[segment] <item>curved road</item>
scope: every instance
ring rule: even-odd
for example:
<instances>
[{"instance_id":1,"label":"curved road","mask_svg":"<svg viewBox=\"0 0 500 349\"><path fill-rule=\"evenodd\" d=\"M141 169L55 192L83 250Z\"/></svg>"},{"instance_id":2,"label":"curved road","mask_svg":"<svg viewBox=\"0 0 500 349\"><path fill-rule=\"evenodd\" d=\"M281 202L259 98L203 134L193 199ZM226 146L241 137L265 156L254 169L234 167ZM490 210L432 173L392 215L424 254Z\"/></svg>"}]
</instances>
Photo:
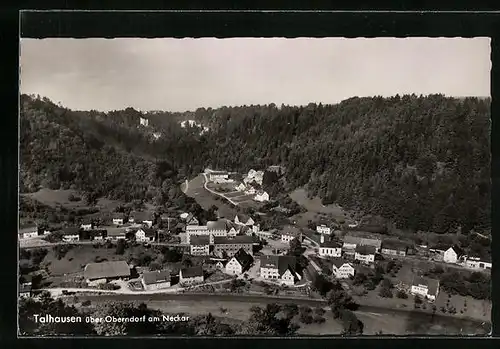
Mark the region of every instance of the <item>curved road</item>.
<instances>
[{"instance_id":1,"label":"curved road","mask_svg":"<svg viewBox=\"0 0 500 349\"><path fill-rule=\"evenodd\" d=\"M239 204L233 201L229 198L224 195L214 191L210 189L209 189L207 185L208 181L207 177L205 173L201 174L204 176L204 188L208 191L213 194L221 197L227 200L231 203L236 206Z\"/></svg>"}]
</instances>

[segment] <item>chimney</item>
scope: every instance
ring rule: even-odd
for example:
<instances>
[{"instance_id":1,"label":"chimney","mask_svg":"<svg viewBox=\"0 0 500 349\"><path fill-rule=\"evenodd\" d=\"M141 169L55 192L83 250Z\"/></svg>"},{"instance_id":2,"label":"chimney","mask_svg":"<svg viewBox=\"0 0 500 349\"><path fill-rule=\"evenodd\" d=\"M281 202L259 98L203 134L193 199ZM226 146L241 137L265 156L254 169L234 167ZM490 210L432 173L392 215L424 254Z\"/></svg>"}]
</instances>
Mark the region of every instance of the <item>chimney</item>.
<instances>
[{"instance_id":1,"label":"chimney","mask_svg":"<svg viewBox=\"0 0 500 349\"><path fill-rule=\"evenodd\" d=\"M321 234L320 242L323 243L324 243L324 236L325 235Z\"/></svg>"}]
</instances>

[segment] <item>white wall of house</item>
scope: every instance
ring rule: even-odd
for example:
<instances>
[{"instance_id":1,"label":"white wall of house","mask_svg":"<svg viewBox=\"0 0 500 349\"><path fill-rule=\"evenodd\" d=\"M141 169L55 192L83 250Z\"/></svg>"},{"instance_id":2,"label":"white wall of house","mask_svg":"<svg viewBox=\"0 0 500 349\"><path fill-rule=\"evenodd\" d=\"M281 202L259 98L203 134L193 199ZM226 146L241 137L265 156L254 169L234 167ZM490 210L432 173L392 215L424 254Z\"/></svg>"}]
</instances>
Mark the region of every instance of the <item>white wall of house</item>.
<instances>
[{"instance_id":1,"label":"white wall of house","mask_svg":"<svg viewBox=\"0 0 500 349\"><path fill-rule=\"evenodd\" d=\"M88 286L97 286L101 284L105 284L107 280L105 279L107 278L101 278L103 279L90 280L86 279Z\"/></svg>"},{"instance_id":2,"label":"white wall of house","mask_svg":"<svg viewBox=\"0 0 500 349\"><path fill-rule=\"evenodd\" d=\"M348 278L355 275L355 269L350 265L346 263L347 264L343 264L341 267L337 268L334 264L333 267L333 274L334 274L336 278L340 278L340 279L344 278Z\"/></svg>"},{"instance_id":3,"label":"white wall of house","mask_svg":"<svg viewBox=\"0 0 500 349\"><path fill-rule=\"evenodd\" d=\"M225 270L226 273L232 275L239 275L243 272L241 264L233 257L226 265Z\"/></svg>"},{"instance_id":4,"label":"white wall of house","mask_svg":"<svg viewBox=\"0 0 500 349\"><path fill-rule=\"evenodd\" d=\"M353 250L355 249L357 245L352 243L348 243L344 242L342 248L348 250Z\"/></svg>"},{"instance_id":5,"label":"white wall of house","mask_svg":"<svg viewBox=\"0 0 500 349\"><path fill-rule=\"evenodd\" d=\"M483 262L479 260L473 260L467 259L465 265L468 268L477 270L490 269L492 268L492 263L487 262Z\"/></svg>"},{"instance_id":6,"label":"white wall of house","mask_svg":"<svg viewBox=\"0 0 500 349\"><path fill-rule=\"evenodd\" d=\"M435 295L432 295L428 293L428 288L424 285L412 285L410 291L410 293L414 295L418 295L427 299L433 300L434 301L436 297Z\"/></svg>"},{"instance_id":7,"label":"white wall of house","mask_svg":"<svg viewBox=\"0 0 500 349\"><path fill-rule=\"evenodd\" d=\"M84 231L92 230L92 224L82 224L81 227L81 229L86 230Z\"/></svg>"},{"instance_id":8,"label":"white wall of house","mask_svg":"<svg viewBox=\"0 0 500 349\"><path fill-rule=\"evenodd\" d=\"M288 243L297 237L294 235L282 234L281 237L281 242Z\"/></svg>"},{"instance_id":9,"label":"white wall of house","mask_svg":"<svg viewBox=\"0 0 500 349\"><path fill-rule=\"evenodd\" d=\"M143 282L145 281L141 279L141 283L142 283L145 290L157 290L162 289L169 288L171 285L170 281L158 282L159 283L150 284L148 285Z\"/></svg>"},{"instance_id":10,"label":"white wall of house","mask_svg":"<svg viewBox=\"0 0 500 349\"><path fill-rule=\"evenodd\" d=\"M355 260L358 260L365 263L373 263L375 259L375 255L374 254L370 254L366 255L360 254L356 252L355 255Z\"/></svg>"},{"instance_id":11,"label":"white wall of house","mask_svg":"<svg viewBox=\"0 0 500 349\"><path fill-rule=\"evenodd\" d=\"M73 235L67 235L63 236L63 241L67 242L74 241L79 241L79 235L77 234Z\"/></svg>"},{"instance_id":12,"label":"white wall of house","mask_svg":"<svg viewBox=\"0 0 500 349\"><path fill-rule=\"evenodd\" d=\"M123 225L123 218L114 218L113 220L113 224L116 225Z\"/></svg>"},{"instance_id":13,"label":"white wall of house","mask_svg":"<svg viewBox=\"0 0 500 349\"><path fill-rule=\"evenodd\" d=\"M195 276L197 277L186 278L182 278L181 276L180 283L184 285L185 285L202 282L204 281L203 276Z\"/></svg>"},{"instance_id":14,"label":"white wall of house","mask_svg":"<svg viewBox=\"0 0 500 349\"><path fill-rule=\"evenodd\" d=\"M21 239L26 239L33 238L38 236L38 233L35 231L31 232L22 233L21 235L19 235Z\"/></svg>"},{"instance_id":15,"label":"white wall of house","mask_svg":"<svg viewBox=\"0 0 500 349\"><path fill-rule=\"evenodd\" d=\"M458 259L458 256L454 249L450 247L449 249L444 252L443 261L446 263L456 263Z\"/></svg>"},{"instance_id":16,"label":"white wall of house","mask_svg":"<svg viewBox=\"0 0 500 349\"><path fill-rule=\"evenodd\" d=\"M265 279L269 279L277 281L279 278L279 273L277 268L267 268L261 267L260 270L260 276Z\"/></svg>"},{"instance_id":17,"label":"white wall of house","mask_svg":"<svg viewBox=\"0 0 500 349\"><path fill-rule=\"evenodd\" d=\"M332 247L320 247L319 250L319 255L322 257L340 257L341 255L342 250L340 247L336 248Z\"/></svg>"},{"instance_id":18,"label":"white wall of house","mask_svg":"<svg viewBox=\"0 0 500 349\"><path fill-rule=\"evenodd\" d=\"M199 255L197 256L204 255L209 255L209 245L191 245L190 248L190 254L193 255Z\"/></svg>"},{"instance_id":19,"label":"white wall of house","mask_svg":"<svg viewBox=\"0 0 500 349\"><path fill-rule=\"evenodd\" d=\"M331 235L331 228L323 225L321 225L316 227L316 231L321 234Z\"/></svg>"},{"instance_id":20,"label":"white wall of house","mask_svg":"<svg viewBox=\"0 0 500 349\"><path fill-rule=\"evenodd\" d=\"M279 281L287 285L294 285L295 281L294 275L292 273L289 269L285 271L285 272L281 277Z\"/></svg>"}]
</instances>

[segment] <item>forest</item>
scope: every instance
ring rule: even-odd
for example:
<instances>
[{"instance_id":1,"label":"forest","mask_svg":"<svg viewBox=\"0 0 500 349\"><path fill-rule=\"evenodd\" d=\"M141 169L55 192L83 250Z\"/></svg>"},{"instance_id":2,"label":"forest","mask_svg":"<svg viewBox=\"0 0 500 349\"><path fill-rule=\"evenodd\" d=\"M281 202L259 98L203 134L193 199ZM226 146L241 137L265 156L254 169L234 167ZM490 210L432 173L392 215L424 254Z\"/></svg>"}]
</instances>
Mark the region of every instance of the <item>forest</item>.
<instances>
[{"instance_id":1,"label":"forest","mask_svg":"<svg viewBox=\"0 0 500 349\"><path fill-rule=\"evenodd\" d=\"M377 97L351 98L335 105L310 104L302 107L267 105L199 109L189 113L150 112L142 113L131 108L105 113L94 111L72 111L45 98L23 95L21 99L21 192L34 191L41 187L58 188L73 188L127 201L138 199L163 204L171 200L181 201L186 200L179 188L179 182L202 171L206 167L244 172L250 169L263 169L273 164L285 167L283 191L287 192L305 186L311 196L318 195L325 204L335 202L346 208L387 218L401 228L441 233L474 230L489 234L491 226L490 202L491 198L490 99L470 98L452 98L437 94L428 96L406 95L387 98ZM178 121L184 119L194 119L211 130L201 135L197 126L181 128ZM139 116L150 119L150 128L139 127ZM161 138L154 140L151 132L161 132Z\"/></svg>"}]
</instances>

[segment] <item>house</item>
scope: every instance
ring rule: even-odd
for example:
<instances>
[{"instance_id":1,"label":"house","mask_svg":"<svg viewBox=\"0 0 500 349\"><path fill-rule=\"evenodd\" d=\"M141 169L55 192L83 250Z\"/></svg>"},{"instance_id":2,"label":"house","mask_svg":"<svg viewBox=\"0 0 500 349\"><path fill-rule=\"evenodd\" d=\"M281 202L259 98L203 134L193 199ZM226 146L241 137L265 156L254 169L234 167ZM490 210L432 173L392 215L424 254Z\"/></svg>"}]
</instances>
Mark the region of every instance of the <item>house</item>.
<instances>
[{"instance_id":1,"label":"house","mask_svg":"<svg viewBox=\"0 0 500 349\"><path fill-rule=\"evenodd\" d=\"M300 229L296 227L289 225L284 227L281 233L281 242L288 243L291 241L296 238L300 241L302 241L302 234Z\"/></svg>"},{"instance_id":2,"label":"house","mask_svg":"<svg viewBox=\"0 0 500 349\"><path fill-rule=\"evenodd\" d=\"M105 240L107 237L107 230L103 229L98 229L100 230L93 230L91 231L93 240Z\"/></svg>"},{"instance_id":3,"label":"house","mask_svg":"<svg viewBox=\"0 0 500 349\"><path fill-rule=\"evenodd\" d=\"M149 124L149 120L145 118L140 117L140 125L147 127Z\"/></svg>"},{"instance_id":4,"label":"house","mask_svg":"<svg viewBox=\"0 0 500 349\"><path fill-rule=\"evenodd\" d=\"M335 258L333 262L332 268L333 274L336 278L341 279L348 278L355 275L355 270L352 264L340 258Z\"/></svg>"},{"instance_id":5,"label":"house","mask_svg":"<svg viewBox=\"0 0 500 349\"><path fill-rule=\"evenodd\" d=\"M235 187L235 190L240 191L245 191L246 189L246 185L244 183L240 183L239 185Z\"/></svg>"},{"instance_id":6,"label":"house","mask_svg":"<svg viewBox=\"0 0 500 349\"><path fill-rule=\"evenodd\" d=\"M439 293L439 280L419 277L415 277L412 284L410 291L411 294L420 296L431 301L435 301Z\"/></svg>"},{"instance_id":7,"label":"house","mask_svg":"<svg viewBox=\"0 0 500 349\"><path fill-rule=\"evenodd\" d=\"M374 246L364 245L357 245L355 249L355 259L367 264L373 263L375 259L376 249Z\"/></svg>"},{"instance_id":8,"label":"house","mask_svg":"<svg viewBox=\"0 0 500 349\"><path fill-rule=\"evenodd\" d=\"M465 260L465 266L468 268L478 270L491 269L492 265L491 260L482 259L482 260L478 257L467 257Z\"/></svg>"},{"instance_id":9,"label":"house","mask_svg":"<svg viewBox=\"0 0 500 349\"><path fill-rule=\"evenodd\" d=\"M247 254L253 255L253 244L254 242L252 236L240 235L232 238L226 237L214 237L214 253L217 255L222 256L225 254L229 257L234 256L242 248Z\"/></svg>"},{"instance_id":10,"label":"house","mask_svg":"<svg viewBox=\"0 0 500 349\"><path fill-rule=\"evenodd\" d=\"M191 255L200 256L208 256L210 252L210 238L211 237L202 235L203 236L192 236L190 240L190 253Z\"/></svg>"},{"instance_id":11,"label":"house","mask_svg":"<svg viewBox=\"0 0 500 349\"><path fill-rule=\"evenodd\" d=\"M190 245L191 237L197 235L206 235L210 237L210 244L214 244L214 237L224 237L228 235L226 221L224 220L218 220L216 221L208 221L206 225L202 226L198 225L190 225L186 226L186 235L187 243Z\"/></svg>"},{"instance_id":12,"label":"house","mask_svg":"<svg viewBox=\"0 0 500 349\"><path fill-rule=\"evenodd\" d=\"M331 228L328 226L324 224L321 224L316 226L316 231L320 234L331 235Z\"/></svg>"},{"instance_id":13,"label":"house","mask_svg":"<svg viewBox=\"0 0 500 349\"><path fill-rule=\"evenodd\" d=\"M382 242L379 238L370 237L366 234L361 234L357 235L357 234L351 232L344 236L343 241L343 250L346 254L350 255L354 255L355 250L356 246L361 245L374 246L377 252L380 251Z\"/></svg>"},{"instance_id":14,"label":"house","mask_svg":"<svg viewBox=\"0 0 500 349\"><path fill-rule=\"evenodd\" d=\"M79 241L87 241L100 240L104 240L107 236L107 230L79 230L78 233L79 237Z\"/></svg>"},{"instance_id":15,"label":"house","mask_svg":"<svg viewBox=\"0 0 500 349\"><path fill-rule=\"evenodd\" d=\"M253 257L249 254L244 251L244 249L240 249L227 263L225 266L225 273L232 275L240 275L248 269L249 269L253 261Z\"/></svg>"},{"instance_id":16,"label":"house","mask_svg":"<svg viewBox=\"0 0 500 349\"><path fill-rule=\"evenodd\" d=\"M384 240L381 245L381 254L383 255L390 256L394 256L405 257L407 253L408 249L408 246L403 242L395 240Z\"/></svg>"},{"instance_id":17,"label":"house","mask_svg":"<svg viewBox=\"0 0 500 349\"><path fill-rule=\"evenodd\" d=\"M171 286L171 278L169 270L163 270L159 271L155 271L142 273L141 282L145 290L155 290L167 288Z\"/></svg>"},{"instance_id":18,"label":"house","mask_svg":"<svg viewBox=\"0 0 500 349\"><path fill-rule=\"evenodd\" d=\"M152 215L146 212L134 212L129 215L129 221L131 216L133 218L133 222L145 225L149 228L151 228L154 222Z\"/></svg>"},{"instance_id":19,"label":"house","mask_svg":"<svg viewBox=\"0 0 500 349\"><path fill-rule=\"evenodd\" d=\"M204 261L203 266L209 272L217 270L225 270L224 268L227 262L227 260L223 259L213 259L211 258Z\"/></svg>"},{"instance_id":20,"label":"house","mask_svg":"<svg viewBox=\"0 0 500 349\"><path fill-rule=\"evenodd\" d=\"M225 171L211 171L209 174L209 180L214 182L225 181L229 179L229 173Z\"/></svg>"},{"instance_id":21,"label":"house","mask_svg":"<svg viewBox=\"0 0 500 349\"><path fill-rule=\"evenodd\" d=\"M260 257L260 275L263 279L267 280L271 280L282 284L289 285L293 285L302 278L297 272L296 269L296 261L295 257L291 256L266 255Z\"/></svg>"},{"instance_id":22,"label":"house","mask_svg":"<svg viewBox=\"0 0 500 349\"><path fill-rule=\"evenodd\" d=\"M231 227L231 228L228 233L228 236L233 237L237 235L238 235L238 234L240 231L240 229L236 230L235 227Z\"/></svg>"},{"instance_id":23,"label":"house","mask_svg":"<svg viewBox=\"0 0 500 349\"><path fill-rule=\"evenodd\" d=\"M263 191L259 191L254 198L255 202L256 201L262 202L269 201L269 194L267 192Z\"/></svg>"},{"instance_id":24,"label":"house","mask_svg":"<svg viewBox=\"0 0 500 349\"><path fill-rule=\"evenodd\" d=\"M26 239L33 238L38 236L38 226L35 224L21 224L23 225L19 225L19 229L18 234L19 239Z\"/></svg>"},{"instance_id":25,"label":"house","mask_svg":"<svg viewBox=\"0 0 500 349\"><path fill-rule=\"evenodd\" d=\"M252 195L256 193L256 192L255 188L251 187L248 187L247 190L246 189L244 193L248 195Z\"/></svg>"},{"instance_id":26,"label":"house","mask_svg":"<svg viewBox=\"0 0 500 349\"><path fill-rule=\"evenodd\" d=\"M180 270L179 275L179 283L182 285L187 285L195 283L199 283L204 281L204 277L203 270L201 266L196 267L184 268Z\"/></svg>"},{"instance_id":27,"label":"house","mask_svg":"<svg viewBox=\"0 0 500 349\"><path fill-rule=\"evenodd\" d=\"M192 214L188 214L185 220L186 225L199 225L199 220Z\"/></svg>"},{"instance_id":28,"label":"house","mask_svg":"<svg viewBox=\"0 0 500 349\"><path fill-rule=\"evenodd\" d=\"M248 216L243 214L240 214L235 216L234 223L238 224L239 225L253 226L255 223L255 222L252 218Z\"/></svg>"},{"instance_id":29,"label":"house","mask_svg":"<svg viewBox=\"0 0 500 349\"><path fill-rule=\"evenodd\" d=\"M114 228L114 229L109 230L107 235L107 239L112 241L116 241L121 239L125 240L126 238L126 231L123 229L118 229Z\"/></svg>"},{"instance_id":30,"label":"house","mask_svg":"<svg viewBox=\"0 0 500 349\"><path fill-rule=\"evenodd\" d=\"M457 246L453 246L444 251L443 260L446 263L457 263L459 257L463 255L463 254L462 250L458 247Z\"/></svg>"},{"instance_id":31,"label":"house","mask_svg":"<svg viewBox=\"0 0 500 349\"><path fill-rule=\"evenodd\" d=\"M148 228L139 228L135 233L135 237L136 241L141 242L151 242L155 241L156 235L156 233L154 229Z\"/></svg>"},{"instance_id":32,"label":"house","mask_svg":"<svg viewBox=\"0 0 500 349\"><path fill-rule=\"evenodd\" d=\"M112 219L113 225L120 226L124 224L124 220L122 216L121 218L116 217Z\"/></svg>"},{"instance_id":33,"label":"house","mask_svg":"<svg viewBox=\"0 0 500 349\"><path fill-rule=\"evenodd\" d=\"M32 292L32 286L31 282L27 282L29 283L23 283L19 285L19 296L22 297L30 297Z\"/></svg>"},{"instance_id":34,"label":"house","mask_svg":"<svg viewBox=\"0 0 500 349\"><path fill-rule=\"evenodd\" d=\"M277 173L275 174L281 175L282 171L282 170L281 166L277 165L272 165L267 168L267 171Z\"/></svg>"},{"instance_id":35,"label":"house","mask_svg":"<svg viewBox=\"0 0 500 349\"><path fill-rule=\"evenodd\" d=\"M267 231L258 231L254 233L257 234L255 235L261 239L270 239L273 234L271 232Z\"/></svg>"},{"instance_id":36,"label":"house","mask_svg":"<svg viewBox=\"0 0 500 349\"><path fill-rule=\"evenodd\" d=\"M322 241L319 248L319 256L322 257L341 257L342 249L342 245L339 243L335 241L328 241L326 242Z\"/></svg>"},{"instance_id":37,"label":"house","mask_svg":"<svg viewBox=\"0 0 500 349\"><path fill-rule=\"evenodd\" d=\"M91 230L95 227L94 226L93 222L85 221L86 222L82 222L81 226L80 224L80 229L87 231Z\"/></svg>"},{"instance_id":38,"label":"house","mask_svg":"<svg viewBox=\"0 0 500 349\"><path fill-rule=\"evenodd\" d=\"M248 173L244 180L245 183L250 183L254 181L260 185L262 185L262 183L264 172L262 171L256 171L252 169L248 172Z\"/></svg>"},{"instance_id":39,"label":"house","mask_svg":"<svg viewBox=\"0 0 500 349\"><path fill-rule=\"evenodd\" d=\"M64 242L79 241L80 237L80 229L75 227L67 227L69 228L65 228L62 233L62 239Z\"/></svg>"},{"instance_id":40,"label":"house","mask_svg":"<svg viewBox=\"0 0 500 349\"><path fill-rule=\"evenodd\" d=\"M84 273L84 277L87 282L90 286L94 286L101 283L105 283L111 280L121 279L128 280L131 274L129 265L124 261L110 261L112 262L90 263L85 266Z\"/></svg>"}]
</instances>

